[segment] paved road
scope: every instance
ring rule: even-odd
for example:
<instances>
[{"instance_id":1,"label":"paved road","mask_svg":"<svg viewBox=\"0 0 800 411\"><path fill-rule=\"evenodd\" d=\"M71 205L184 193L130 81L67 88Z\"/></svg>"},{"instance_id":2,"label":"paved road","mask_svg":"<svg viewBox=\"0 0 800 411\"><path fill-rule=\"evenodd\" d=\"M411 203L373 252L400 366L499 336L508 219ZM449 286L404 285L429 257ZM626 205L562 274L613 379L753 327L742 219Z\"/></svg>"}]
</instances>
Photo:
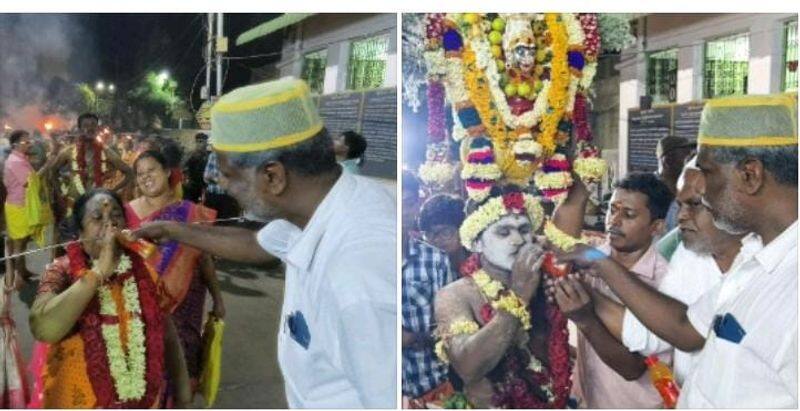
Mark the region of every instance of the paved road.
<instances>
[{"instance_id":1,"label":"paved road","mask_svg":"<svg viewBox=\"0 0 800 411\"><path fill-rule=\"evenodd\" d=\"M283 268L263 269L222 262L217 267L227 311L223 348L222 378L220 389L214 408L286 408L283 381L277 364L276 349L277 327L283 295ZM28 306L32 302L35 290L32 285L22 290L13 300L13 315L17 325L24 357L29 360L33 340L28 326ZM28 260L28 267L35 272L40 273L48 256L36 256ZM195 404L198 408L203 406L202 398L198 398ZM210 310L210 298L207 305Z\"/></svg>"}]
</instances>

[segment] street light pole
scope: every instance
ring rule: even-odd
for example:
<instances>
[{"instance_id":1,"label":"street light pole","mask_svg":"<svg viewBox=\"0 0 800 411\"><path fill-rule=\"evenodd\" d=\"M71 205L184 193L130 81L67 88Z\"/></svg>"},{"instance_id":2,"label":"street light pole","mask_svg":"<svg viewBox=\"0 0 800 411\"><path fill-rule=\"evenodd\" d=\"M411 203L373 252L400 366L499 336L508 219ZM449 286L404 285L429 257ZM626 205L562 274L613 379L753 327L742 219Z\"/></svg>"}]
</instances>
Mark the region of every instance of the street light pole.
<instances>
[{"instance_id":1,"label":"street light pole","mask_svg":"<svg viewBox=\"0 0 800 411\"><path fill-rule=\"evenodd\" d=\"M206 53L205 57L206 65L206 71L205 92L201 94L201 98L207 100L212 96L211 89L211 73L213 68L212 63L212 58L214 51L214 13L208 13L207 16L208 21L207 32Z\"/></svg>"},{"instance_id":2,"label":"street light pole","mask_svg":"<svg viewBox=\"0 0 800 411\"><path fill-rule=\"evenodd\" d=\"M218 97L222 95L222 53L219 48L224 40L223 29L223 13L217 13L216 20L217 29L216 36L216 48L215 46L216 54L216 96Z\"/></svg>"}]
</instances>

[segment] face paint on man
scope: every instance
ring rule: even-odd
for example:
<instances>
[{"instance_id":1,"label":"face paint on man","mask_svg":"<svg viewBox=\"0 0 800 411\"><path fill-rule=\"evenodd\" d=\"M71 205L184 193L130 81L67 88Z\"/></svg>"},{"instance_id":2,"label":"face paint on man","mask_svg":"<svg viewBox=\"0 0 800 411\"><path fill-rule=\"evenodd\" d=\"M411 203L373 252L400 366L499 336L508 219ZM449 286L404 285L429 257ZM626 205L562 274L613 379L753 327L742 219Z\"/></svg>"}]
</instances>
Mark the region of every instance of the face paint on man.
<instances>
[{"instance_id":1,"label":"face paint on man","mask_svg":"<svg viewBox=\"0 0 800 411\"><path fill-rule=\"evenodd\" d=\"M520 250L526 245L533 244L533 232L530 220L525 216L514 214L510 214L503 217L496 222L488 226L478 238L477 247L478 252L481 253L487 262L503 270L510 271L515 260Z\"/></svg>"}]
</instances>

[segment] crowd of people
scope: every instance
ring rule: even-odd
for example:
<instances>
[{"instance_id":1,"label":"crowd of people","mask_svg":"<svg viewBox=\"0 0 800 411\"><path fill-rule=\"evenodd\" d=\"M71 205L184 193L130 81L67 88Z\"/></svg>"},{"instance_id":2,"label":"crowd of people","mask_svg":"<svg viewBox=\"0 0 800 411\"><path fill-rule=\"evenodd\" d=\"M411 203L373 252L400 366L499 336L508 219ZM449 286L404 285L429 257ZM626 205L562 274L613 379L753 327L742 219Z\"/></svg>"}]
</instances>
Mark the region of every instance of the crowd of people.
<instances>
[{"instance_id":1,"label":"crowd of people","mask_svg":"<svg viewBox=\"0 0 800 411\"><path fill-rule=\"evenodd\" d=\"M321 123L304 81L284 79L235 90L217 102L212 113L211 146L205 133L195 135L195 148L185 156L179 143L169 137L114 135L100 126L98 116L89 113L78 116L76 132L34 140L27 130L15 130L8 135L10 151L3 164L4 210L9 246L3 298L3 342L0 352L4 374L2 405L8 408L139 408L192 406L203 371L203 326L207 294L212 297L209 318L224 319L226 311L215 267L215 257L258 265L282 260L286 270L286 289L278 334L279 356L290 407L393 407L395 402L395 368L381 361L395 353L395 197L379 183L356 175L367 144L358 133L348 132L334 141ZM12 292L38 281L36 296L30 308L30 329L36 341L31 359L33 382L28 380L19 348L7 304ZM40 248L61 242L54 260L40 273L30 273L23 254L32 238ZM257 231L225 221L245 217L263 228ZM291 90L292 99L254 98L280 94ZM57 230L50 242L44 234L50 225ZM241 129L260 130L261 134L240 134ZM295 124L276 124L287 115ZM261 115L266 107L274 110L272 116Z\"/></svg>"},{"instance_id":2,"label":"crowd of people","mask_svg":"<svg viewBox=\"0 0 800 411\"><path fill-rule=\"evenodd\" d=\"M726 97L706 102L696 143L673 135L660 140L655 154L659 165L654 173L632 172L614 181L605 217L604 232L588 231L585 215L591 193L576 175L565 199L552 207L539 201L536 188L497 184L483 201L466 200L460 192L441 193L421 185L411 170L403 174L402 253L402 387L404 408L664 408L797 408L797 95ZM673 374L672 387L655 386L647 369L667 365Z\"/></svg>"}]
</instances>

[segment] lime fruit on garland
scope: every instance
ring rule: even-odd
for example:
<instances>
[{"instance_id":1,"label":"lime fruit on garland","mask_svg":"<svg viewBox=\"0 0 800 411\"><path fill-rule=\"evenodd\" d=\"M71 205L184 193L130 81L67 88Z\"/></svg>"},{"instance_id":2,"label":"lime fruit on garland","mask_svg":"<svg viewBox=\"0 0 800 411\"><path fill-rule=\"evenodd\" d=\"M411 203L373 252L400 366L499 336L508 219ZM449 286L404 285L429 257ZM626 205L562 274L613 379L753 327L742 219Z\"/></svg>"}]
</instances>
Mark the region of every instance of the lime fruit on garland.
<instances>
[{"instance_id":1,"label":"lime fruit on garland","mask_svg":"<svg viewBox=\"0 0 800 411\"><path fill-rule=\"evenodd\" d=\"M517 87L517 93L522 97L527 97L530 93L532 89L531 88L530 84L526 82L522 82L524 83L520 83Z\"/></svg>"},{"instance_id":2,"label":"lime fruit on garland","mask_svg":"<svg viewBox=\"0 0 800 411\"><path fill-rule=\"evenodd\" d=\"M538 49L536 53L536 61L539 62L543 62L546 60L547 56L547 51L544 49Z\"/></svg>"},{"instance_id":3,"label":"lime fruit on garland","mask_svg":"<svg viewBox=\"0 0 800 411\"><path fill-rule=\"evenodd\" d=\"M496 45L496 44L491 46L491 52L494 58L500 58L502 55L503 50L502 49L500 45Z\"/></svg>"},{"instance_id":4,"label":"lime fruit on garland","mask_svg":"<svg viewBox=\"0 0 800 411\"><path fill-rule=\"evenodd\" d=\"M505 63L503 60L498 59L496 62L498 72L502 72L505 71Z\"/></svg>"},{"instance_id":5,"label":"lime fruit on garland","mask_svg":"<svg viewBox=\"0 0 800 411\"><path fill-rule=\"evenodd\" d=\"M536 93L540 92L543 88L544 85L542 81L540 80L536 80L534 84L534 89Z\"/></svg>"},{"instance_id":6,"label":"lime fruit on garland","mask_svg":"<svg viewBox=\"0 0 800 411\"><path fill-rule=\"evenodd\" d=\"M502 33L494 30L490 32L489 37L491 44L498 45L502 43Z\"/></svg>"},{"instance_id":7,"label":"lime fruit on garland","mask_svg":"<svg viewBox=\"0 0 800 411\"><path fill-rule=\"evenodd\" d=\"M465 13L464 17L464 21L470 24L474 24L478 22L479 17L477 13Z\"/></svg>"},{"instance_id":8,"label":"lime fruit on garland","mask_svg":"<svg viewBox=\"0 0 800 411\"><path fill-rule=\"evenodd\" d=\"M493 30L500 32L503 32L505 28L505 22L502 18L498 17L493 20L491 25Z\"/></svg>"},{"instance_id":9,"label":"lime fruit on garland","mask_svg":"<svg viewBox=\"0 0 800 411\"><path fill-rule=\"evenodd\" d=\"M504 91L507 96L512 97L516 95L517 93L517 87L514 83L510 83L505 86Z\"/></svg>"}]
</instances>

